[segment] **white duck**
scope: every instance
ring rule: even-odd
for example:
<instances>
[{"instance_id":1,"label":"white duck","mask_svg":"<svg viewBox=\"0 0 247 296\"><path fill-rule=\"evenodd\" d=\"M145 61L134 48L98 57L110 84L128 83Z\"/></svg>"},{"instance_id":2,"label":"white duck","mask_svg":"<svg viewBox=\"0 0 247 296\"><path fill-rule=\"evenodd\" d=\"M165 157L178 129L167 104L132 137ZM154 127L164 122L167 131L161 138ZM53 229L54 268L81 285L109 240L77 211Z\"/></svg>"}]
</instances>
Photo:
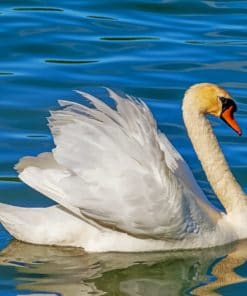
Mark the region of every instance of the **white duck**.
<instances>
[{"instance_id":1,"label":"white duck","mask_svg":"<svg viewBox=\"0 0 247 296\"><path fill-rule=\"evenodd\" d=\"M156 123L147 107L143 102L130 97L123 98L109 89L109 94L116 104L116 110L89 94L80 93L93 104L95 108L89 108L81 104L65 101L59 102L63 109L51 113L50 126L56 147L52 152L40 154L36 157L24 157L16 166L21 180L59 204L46 208L23 208L0 204L0 221L16 239L36 244L60 245L81 247L90 252L119 251L135 252L209 247L226 243L247 237L246 217L247 207L246 196L230 171L205 114L211 114L224 120L241 136L241 131L233 116L236 106L228 93L214 84L203 83L192 86L185 94L183 102L183 116L189 135L209 181L218 197L225 208L226 214L214 208L208 201L196 182L188 166L166 137L157 130Z\"/></svg>"}]
</instances>

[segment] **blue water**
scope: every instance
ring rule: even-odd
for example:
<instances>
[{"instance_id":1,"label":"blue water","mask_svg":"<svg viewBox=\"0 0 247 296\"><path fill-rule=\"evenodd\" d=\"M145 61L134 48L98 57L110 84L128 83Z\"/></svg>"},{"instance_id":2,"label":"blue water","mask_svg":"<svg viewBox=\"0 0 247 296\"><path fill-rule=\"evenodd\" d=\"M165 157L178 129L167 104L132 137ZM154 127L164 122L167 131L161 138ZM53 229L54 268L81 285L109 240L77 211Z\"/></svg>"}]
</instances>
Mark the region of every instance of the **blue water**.
<instances>
[{"instance_id":1,"label":"blue water","mask_svg":"<svg viewBox=\"0 0 247 296\"><path fill-rule=\"evenodd\" d=\"M142 98L152 110L160 128L182 154L192 169L198 181L208 197L216 206L220 206L207 181L186 134L181 115L181 102L185 89L193 83L204 82L215 82L226 88L236 100L239 110L237 117L245 135L238 137L220 121L212 119L215 131L233 171L243 188L247 191L246 156L247 112L246 96L247 92L246 74L247 70L247 42L246 23L247 1L159 1L143 0L121 1L87 0L81 1L27 0L22 3L16 0L0 2L0 29L1 35L0 58L0 83L1 87L0 104L0 201L23 206L42 206L52 204L49 200L20 182L13 167L20 157L51 150L53 144L46 121L50 109L57 109L57 99L81 100L72 90L77 89L87 90L105 98L106 94L102 85ZM247 242L209 250L180 252L131 255L108 254L88 255L79 250L33 246L11 241L11 237L1 226L0 231L0 295L16 295L44 293L48 295L100 295L104 292L110 295L246 295L247 266L245 262L247 255ZM215 288L218 294L212 294Z\"/></svg>"}]
</instances>

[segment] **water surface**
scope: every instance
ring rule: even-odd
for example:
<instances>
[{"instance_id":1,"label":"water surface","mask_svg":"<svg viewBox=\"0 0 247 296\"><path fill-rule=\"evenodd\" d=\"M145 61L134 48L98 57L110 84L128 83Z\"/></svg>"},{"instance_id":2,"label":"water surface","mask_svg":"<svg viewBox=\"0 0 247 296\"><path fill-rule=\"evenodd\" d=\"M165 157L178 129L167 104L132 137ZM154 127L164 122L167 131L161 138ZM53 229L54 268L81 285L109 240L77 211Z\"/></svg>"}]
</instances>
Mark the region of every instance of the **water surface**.
<instances>
[{"instance_id":1,"label":"water surface","mask_svg":"<svg viewBox=\"0 0 247 296\"><path fill-rule=\"evenodd\" d=\"M88 0L82 1L28 0L23 3L16 0L0 2L0 28L1 36L0 59L0 82L1 86L0 105L0 201L22 206L46 206L52 202L19 181L13 167L21 156L34 155L52 149L53 144L46 122L49 110L57 108L57 99L82 100L71 90L78 89L90 91L105 98L106 94L102 85L142 98L152 110L160 128L186 159L207 196L216 206L220 206L208 183L187 137L181 117L181 101L185 89L192 84L205 81L218 83L229 91L237 101L239 108L237 117L245 135L238 137L222 123L213 119L214 129L233 171L243 188L247 190L246 159L247 112L246 97L247 45L246 21L247 1L154 1L148 0L116 1ZM9 245L11 237L1 226L0 231L0 245L3 250L0 267L0 295L13 295L43 293L50 295L86 295L91 293L100 294L106 292L110 295L182 295L186 294L209 295L209 290L203 290L202 286L211 287L206 289L217 289L218 295L245 295L247 270L244 242L236 247L230 246L204 251L193 251L143 255L127 255L111 254L92 256L77 250L29 246L14 242ZM236 270L239 275L230 272L226 279L221 278L217 268L222 268L224 274L240 265Z\"/></svg>"}]
</instances>

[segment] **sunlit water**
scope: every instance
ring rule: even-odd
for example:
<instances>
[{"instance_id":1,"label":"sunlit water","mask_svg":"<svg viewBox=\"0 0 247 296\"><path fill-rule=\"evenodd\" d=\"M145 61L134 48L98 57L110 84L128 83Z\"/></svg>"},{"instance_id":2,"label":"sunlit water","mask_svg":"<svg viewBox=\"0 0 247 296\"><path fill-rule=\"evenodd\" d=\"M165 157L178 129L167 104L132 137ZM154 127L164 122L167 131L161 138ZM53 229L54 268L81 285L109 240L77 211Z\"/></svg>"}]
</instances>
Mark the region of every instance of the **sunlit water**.
<instances>
[{"instance_id":1,"label":"sunlit water","mask_svg":"<svg viewBox=\"0 0 247 296\"><path fill-rule=\"evenodd\" d=\"M34 155L51 149L53 145L46 123L49 110L57 108L57 100L61 98L81 101L72 90L82 89L107 98L102 85L143 98L152 110L160 128L182 154L192 169L198 181L208 197L216 206L220 206L207 182L184 129L180 110L183 93L188 86L194 83L205 81L218 83L229 90L238 103L239 111L237 116L244 133L243 137L238 137L222 123L213 119L215 131L233 171L242 186L247 190L246 159L247 110L246 98L247 46L246 20L247 1L154 1L148 0L117 1L91 0L79 1L30 0L24 1L10 0L0 2L0 26L1 36L0 59L0 82L1 86L0 105L0 184L1 188L0 201L17 205L34 206L44 206L52 203L19 181L13 167L19 158L26 155ZM245 262L247 255L246 242L209 250L146 254L107 254L89 255L80 250L32 246L14 242L4 229L0 227L0 245L3 251L0 256L0 295L25 295L29 294L62 295L111 295L246 295L247 266Z\"/></svg>"}]
</instances>

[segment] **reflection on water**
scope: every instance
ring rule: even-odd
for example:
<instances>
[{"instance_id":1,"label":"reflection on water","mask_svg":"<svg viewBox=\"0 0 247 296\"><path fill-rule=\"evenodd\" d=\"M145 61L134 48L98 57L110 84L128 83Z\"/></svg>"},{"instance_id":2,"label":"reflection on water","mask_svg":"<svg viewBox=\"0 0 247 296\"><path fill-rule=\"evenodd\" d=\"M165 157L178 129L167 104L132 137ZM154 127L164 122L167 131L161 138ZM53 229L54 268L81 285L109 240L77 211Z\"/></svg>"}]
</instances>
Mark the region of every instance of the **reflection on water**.
<instances>
[{"instance_id":1,"label":"reflection on water","mask_svg":"<svg viewBox=\"0 0 247 296\"><path fill-rule=\"evenodd\" d=\"M186 294L199 295L220 295L216 290L225 286L245 281L247 278L239 276L234 270L246 262L247 256L247 240L232 245L204 250L182 251L176 252L124 254L116 253L88 254L80 249L36 246L14 241L0 253L0 286L7 283L19 292L41 292L50 295L76 296L95 295L127 295L131 296L146 295L180 295Z\"/></svg>"}]
</instances>

